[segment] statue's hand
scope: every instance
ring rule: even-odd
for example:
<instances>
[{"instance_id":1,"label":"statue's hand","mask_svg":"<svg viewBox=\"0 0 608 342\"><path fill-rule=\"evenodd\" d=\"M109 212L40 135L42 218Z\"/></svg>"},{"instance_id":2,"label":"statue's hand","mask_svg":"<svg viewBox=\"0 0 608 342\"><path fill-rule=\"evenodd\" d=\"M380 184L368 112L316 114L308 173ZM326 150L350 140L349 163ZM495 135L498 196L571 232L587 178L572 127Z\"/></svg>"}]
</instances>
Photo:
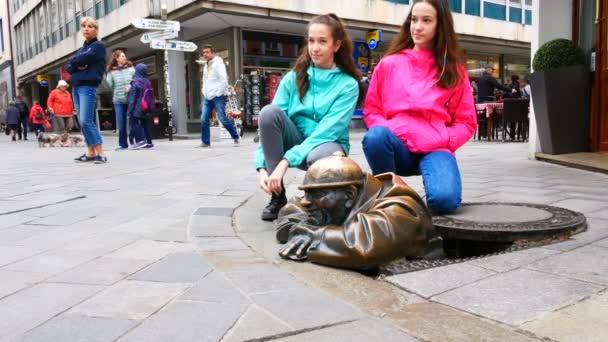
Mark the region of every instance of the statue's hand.
<instances>
[{"instance_id":1,"label":"statue's hand","mask_svg":"<svg viewBox=\"0 0 608 342\"><path fill-rule=\"evenodd\" d=\"M314 226L316 222L313 218L309 216L305 213L295 213L288 215L284 216L275 221L276 233L277 240L281 243L284 243L288 241L291 235L291 229L299 225Z\"/></svg>"},{"instance_id":2,"label":"statue's hand","mask_svg":"<svg viewBox=\"0 0 608 342\"><path fill-rule=\"evenodd\" d=\"M312 238L307 235L297 235L290 239L290 240L286 247L285 247L279 251L279 255L283 258L299 261L307 260L307 253L310 246L312 242Z\"/></svg>"}]
</instances>

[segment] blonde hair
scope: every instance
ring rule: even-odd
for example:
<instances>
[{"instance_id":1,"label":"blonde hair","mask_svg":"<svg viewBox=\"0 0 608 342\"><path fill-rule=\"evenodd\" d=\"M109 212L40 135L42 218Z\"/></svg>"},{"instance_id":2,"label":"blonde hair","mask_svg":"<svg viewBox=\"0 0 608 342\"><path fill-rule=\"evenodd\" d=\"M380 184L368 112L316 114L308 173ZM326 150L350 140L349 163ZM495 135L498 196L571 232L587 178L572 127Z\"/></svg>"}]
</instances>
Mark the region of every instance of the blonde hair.
<instances>
[{"instance_id":1,"label":"blonde hair","mask_svg":"<svg viewBox=\"0 0 608 342\"><path fill-rule=\"evenodd\" d=\"M88 17L83 17L80 22L81 27L82 26L86 24L89 24L94 27L98 30L99 29L97 21L95 18L86 16Z\"/></svg>"}]
</instances>

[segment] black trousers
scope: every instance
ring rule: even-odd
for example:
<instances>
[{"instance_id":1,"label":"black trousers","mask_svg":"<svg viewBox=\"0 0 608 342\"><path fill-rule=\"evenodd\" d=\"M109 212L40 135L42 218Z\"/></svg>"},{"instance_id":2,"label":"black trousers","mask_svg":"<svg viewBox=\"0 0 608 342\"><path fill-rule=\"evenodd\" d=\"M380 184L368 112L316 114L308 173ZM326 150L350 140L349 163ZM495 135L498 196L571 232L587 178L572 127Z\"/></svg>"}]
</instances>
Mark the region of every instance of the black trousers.
<instances>
[{"instance_id":1,"label":"black trousers","mask_svg":"<svg viewBox=\"0 0 608 342\"><path fill-rule=\"evenodd\" d=\"M28 124L28 120L27 116L20 116L18 120L17 129L18 136L20 141L22 138L22 133L24 139L27 140Z\"/></svg>"}]
</instances>

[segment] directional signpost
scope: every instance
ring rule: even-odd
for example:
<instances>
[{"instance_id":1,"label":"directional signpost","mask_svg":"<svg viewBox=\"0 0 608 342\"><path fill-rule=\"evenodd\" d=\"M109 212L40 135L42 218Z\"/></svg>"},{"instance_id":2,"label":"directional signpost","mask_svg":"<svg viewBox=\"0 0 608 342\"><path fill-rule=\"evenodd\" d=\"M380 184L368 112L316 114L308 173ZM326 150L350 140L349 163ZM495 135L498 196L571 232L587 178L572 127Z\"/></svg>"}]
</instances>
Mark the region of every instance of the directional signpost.
<instances>
[{"instance_id":1,"label":"directional signpost","mask_svg":"<svg viewBox=\"0 0 608 342\"><path fill-rule=\"evenodd\" d=\"M156 49L164 50L164 54L163 67L165 79L165 90L166 108L168 115L168 129L169 140L173 141L173 124L171 108L170 83L170 77L168 67L168 50L188 52L193 52L198 48L194 43L185 41L169 40L177 37L181 27L179 21L171 21L167 20L167 9L165 4L161 4L161 20L144 18L136 18L130 23L137 28L147 30L154 30L151 32L144 33L140 39L141 43L148 44L149 42L151 48Z\"/></svg>"},{"instance_id":2,"label":"directional signpost","mask_svg":"<svg viewBox=\"0 0 608 342\"><path fill-rule=\"evenodd\" d=\"M178 31L169 30L167 31L154 31L145 33L141 36L140 41L145 44L147 44L151 43L153 39L157 39L160 40L177 38L178 34Z\"/></svg>"},{"instance_id":3,"label":"directional signpost","mask_svg":"<svg viewBox=\"0 0 608 342\"><path fill-rule=\"evenodd\" d=\"M152 39L150 46L154 49L171 50L189 52L194 52L197 48L196 44L191 42L171 40L164 40Z\"/></svg>"}]
</instances>

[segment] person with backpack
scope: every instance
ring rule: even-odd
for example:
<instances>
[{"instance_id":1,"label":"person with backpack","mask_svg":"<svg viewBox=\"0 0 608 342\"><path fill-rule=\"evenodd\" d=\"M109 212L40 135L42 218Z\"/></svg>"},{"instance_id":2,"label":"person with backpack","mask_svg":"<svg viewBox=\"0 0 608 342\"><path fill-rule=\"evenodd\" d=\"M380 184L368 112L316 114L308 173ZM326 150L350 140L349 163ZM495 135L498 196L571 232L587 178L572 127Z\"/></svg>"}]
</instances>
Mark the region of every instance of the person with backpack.
<instances>
[{"instance_id":1,"label":"person with backpack","mask_svg":"<svg viewBox=\"0 0 608 342\"><path fill-rule=\"evenodd\" d=\"M155 108L155 104L154 91L150 82L147 78L147 66L141 63L136 65L135 71L127 99L128 106L127 109L127 116L132 119L134 125L134 129L142 129L144 133L145 139L137 142L129 149L154 148L152 141L150 131L150 120Z\"/></svg>"},{"instance_id":2,"label":"person with backpack","mask_svg":"<svg viewBox=\"0 0 608 342\"><path fill-rule=\"evenodd\" d=\"M15 104L16 107L19 111L19 118L17 126L18 139L22 141L22 133L23 135L23 139L27 141L28 125L28 119L30 111L27 105L20 95L16 97Z\"/></svg>"},{"instance_id":3,"label":"person with backpack","mask_svg":"<svg viewBox=\"0 0 608 342\"><path fill-rule=\"evenodd\" d=\"M45 125L47 122L47 117L44 110L40 105L38 101L34 101L34 104L31 109L29 116L29 120L33 125L37 137L41 132L45 132Z\"/></svg>"}]
</instances>

